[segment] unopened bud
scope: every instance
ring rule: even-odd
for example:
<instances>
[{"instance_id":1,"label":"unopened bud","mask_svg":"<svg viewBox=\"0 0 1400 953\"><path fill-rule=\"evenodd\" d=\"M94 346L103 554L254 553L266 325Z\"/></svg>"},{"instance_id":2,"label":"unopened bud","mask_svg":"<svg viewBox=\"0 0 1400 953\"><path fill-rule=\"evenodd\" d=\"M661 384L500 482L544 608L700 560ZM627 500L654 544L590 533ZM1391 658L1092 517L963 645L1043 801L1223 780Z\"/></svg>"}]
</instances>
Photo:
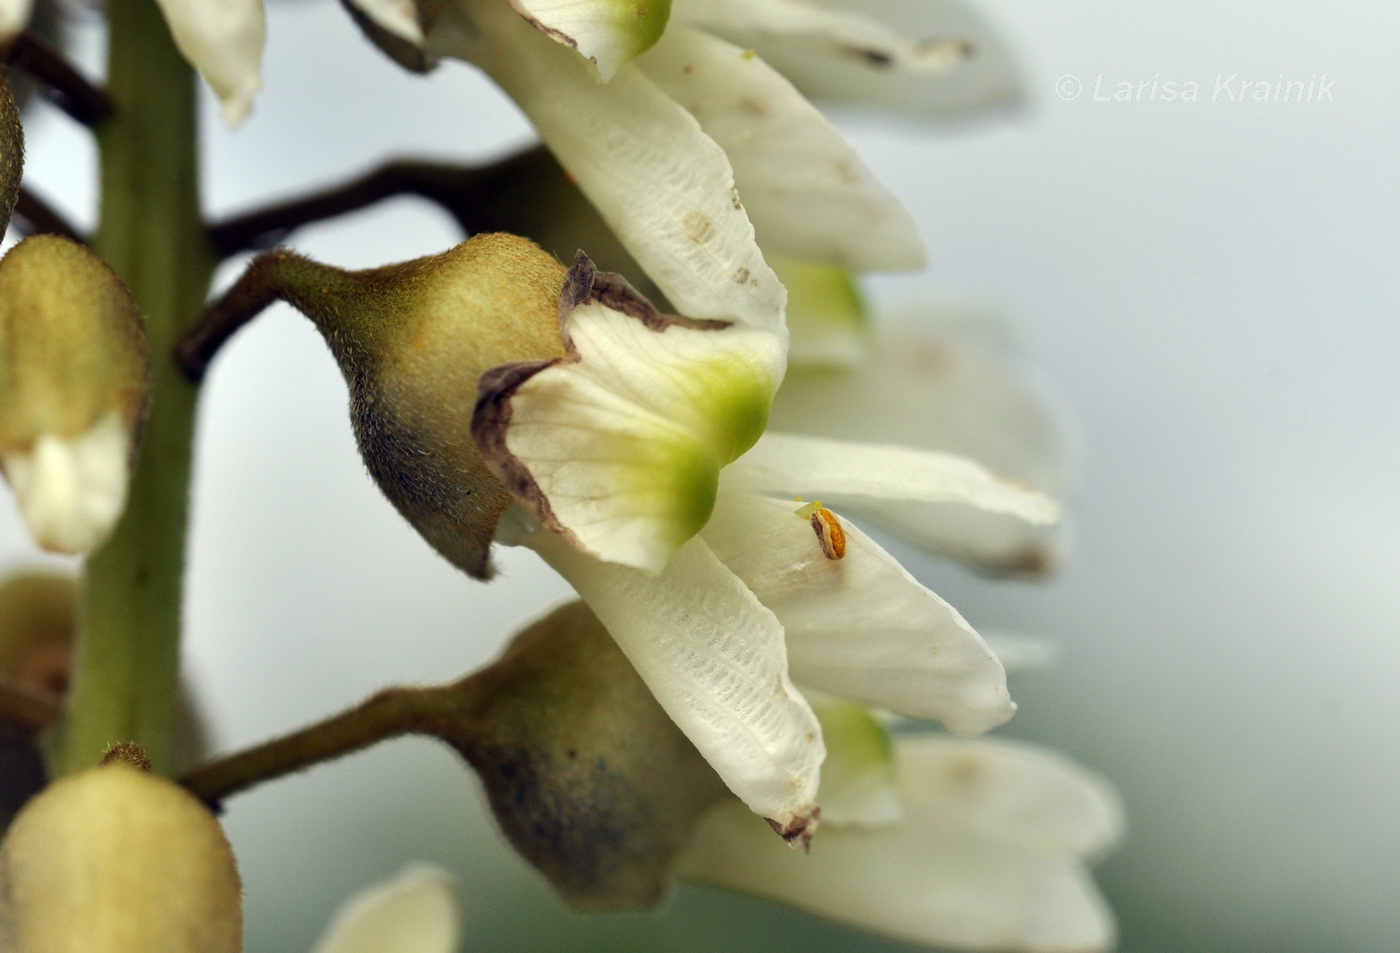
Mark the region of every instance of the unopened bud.
<instances>
[{"instance_id":1,"label":"unopened bud","mask_svg":"<svg viewBox=\"0 0 1400 953\"><path fill-rule=\"evenodd\" d=\"M485 371L503 364L556 358L564 354L558 307L566 268L531 242L508 234L480 234L444 253L369 270L344 271L279 250L260 256L210 314L206 339L187 342L187 352L199 353L225 322L236 325L275 299L288 301L315 322L338 361L349 386L352 422L367 468L389 500L437 551L462 570L480 578L490 576L489 549L498 520L513 499L487 466L471 435L478 380Z\"/></svg>"},{"instance_id":2,"label":"unopened bud","mask_svg":"<svg viewBox=\"0 0 1400 953\"><path fill-rule=\"evenodd\" d=\"M216 819L192 795L172 782L119 762L64 778L49 787L19 814L0 848L0 950L31 953L239 953L241 946L240 885L232 852Z\"/></svg>"},{"instance_id":3,"label":"unopened bud","mask_svg":"<svg viewBox=\"0 0 1400 953\"><path fill-rule=\"evenodd\" d=\"M459 732L446 727L438 733L461 752L478 772L498 821L517 850L539 868L570 904L583 909L636 909L654 906L664 894L675 858L704 812L727 793L717 774L671 720L594 614L581 602L563 606L523 631L498 662L467 679L468 696L478 700L470 722Z\"/></svg>"},{"instance_id":4,"label":"unopened bud","mask_svg":"<svg viewBox=\"0 0 1400 953\"><path fill-rule=\"evenodd\" d=\"M89 552L106 539L124 507L129 477L149 394L149 366L143 320L132 295L106 263L81 245L53 235L38 235L25 239L0 261L0 465L16 494L24 517L38 544L51 551L74 554Z\"/></svg>"}]
</instances>

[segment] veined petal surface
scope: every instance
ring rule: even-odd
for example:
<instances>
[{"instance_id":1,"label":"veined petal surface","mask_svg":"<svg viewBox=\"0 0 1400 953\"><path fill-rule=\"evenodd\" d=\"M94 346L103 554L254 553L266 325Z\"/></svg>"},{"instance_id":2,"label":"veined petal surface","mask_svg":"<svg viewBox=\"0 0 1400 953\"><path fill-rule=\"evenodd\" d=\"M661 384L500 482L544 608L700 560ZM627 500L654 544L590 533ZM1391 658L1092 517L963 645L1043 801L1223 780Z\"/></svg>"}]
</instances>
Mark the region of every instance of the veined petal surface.
<instances>
[{"instance_id":1,"label":"veined petal surface","mask_svg":"<svg viewBox=\"0 0 1400 953\"><path fill-rule=\"evenodd\" d=\"M1122 823L1117 796L1105 782L1055 754L1026 744L989 741L967 742L928 736L896 740L899 796L906 814L903 822L870 829L825 828L819 849L806 859L763 843L763 827L734 804L720 805L704 818L679 866L685 876L777 900L840 922L916 943L960 949L1030 953L1095 953L1111 948L1116 934L1112 916L1084 867L1118 838Z\"/></svg>"},{"instance_id":2,"label":"veined petal surface","mask_svg":"<svg viewBox=\"0 0 1400 953\"><path fill-rule=\"evenodd\" d=\"M502 3L472 4L469 23L453 22L457 7L451 7L430 36L431 51L476 62L516 101L534 123L543 139L640 265L679 311L689 317L734 320L782 335L786 292L759 251L751 224L734 187L733 171L722 149L704 133L693 117L630 63L620 68L609 83L599 83L581 57L538 33Z\"/></svg>"},{"instance_id":3,"label":"veined petal surface","mask_svg":"<svg viewBox=\"0 0 1400 953\"><path fill-rule=\"evenodd\" d=\"M916 224L903 206L874 176L828 120L779 73L753 53L690 27L673 26L653 49L636 62L649 78L696 118L704 132L723 148L734 170L735 183L762 245L794 257L865 270L920 268L926 261Z\"/></svg>"},{"instance_id":4,"label":"veined petal surface","mask_svg":"<svg viewBox=\"0 0 1400 953\"><path fill-rule=\"evenodd\" d=\"M807 497L869 497L893 500L964 503L992 512L1011 514L1033 524L1050 524L1060 517L1058 505L1039 492L993 474L973 460L957 455L895 446L824 439L768 431L747 454L725 470L724 485L727 489L756 492L794 492Z\"/></svg>"},{"instance_id":5,"label":"veined petal surface","mask_svg":"<svg viewBox=\"0 0 1400 953\"><path fill-rule=\"evenodd\" d=\"M784 626L792 677L801 684L869 706L889 709L912 717L939 720L954 734L977 735L1006 722L1016 711L1006 688L1004 669L980 637L952 607L916 581L897 561L848 521L841 520L846 542L844 557L830 560L824 553L807 518L796 515L797 503L724 491L702 538Z\"/></svg>"},{"instance_id":6,"label":"veined petal surface","mask_svg":"<svg viewBox=\"0 0 1400 953\"><path fill-rule=\"evenodd\" d=\"M545 364L505 366L483 376L473 430L487 460L509 488L547 527L568 537L579 548L605 560L657 572L709 519L722 467L749 448L764 430L770 402L783 372L784 350L776 335L738 325L692 321L661 315L618 276L595 272L582 254L566 280L564 333L569 357Z\"/></svg>"},{"instance_id":7,"label":"veined petal surface","mask_svg":"<svg viewBox=\"0 0 1400 953\"><path fill-rule=\"evenodd\" d=\"M391 879L371 887L347 901L336 914L312 953L455 953L459 939L459 914L451 876L442 869L425 864L409 866Z\"/></svg>"},{"instance_id":8,"label":"veined petal surface","mask_svg":"<svg viewBox=\"0 0 1400 953\"><path fill-rule=\"evenodd\" d=\"M619 67L656 43L665 30L670 11L670 0L509 0L510 4L536 29L565 46L573 49L596 66L600 78L605 82L611 79Z\"/></svg>"},{"instance_id":9,"label":"veined petal surface","mask_svg":"<svg viewBox=\"0 0 1400 953\"><path fill-rule=\"evenodd\" d=\"M815 818L815 798L824 749L817 717L788 677L782 625L698 538L686 544L660 575L605 563L577 551L560 537L541 528L521 539L572 584L615 640L666 711L736 795L754 812L770 820L786 839L807 837Z\"/></svg>"},{"instance_id":10,"label":"veined petal surface","mask_svg":"<svg viewBox=\"0 0 1400 953\"><path fill-rule=\"evenodd\" d=\"M239 124L249 113L253 96L261 87L260 63L265 37L265 21L262 0L157 0L168 23L177 47L187 60L201 75L221 100L224 123L230 126Z\"/></svg>"},{"instance_id":11,"label":"veined petal surface","mask_svg":"<svg viewBox=\"0 0 1400 953\"><path fill-rule=\"evenodd\" d=\"M673 20L692 23L754 50L807 95L818 101L847 102L932 117L959 115L1013 103L1020 97L1020 81L1009 49L977 13L957 0L718 0L674 0Z\"/></svg>"}]
</instances>

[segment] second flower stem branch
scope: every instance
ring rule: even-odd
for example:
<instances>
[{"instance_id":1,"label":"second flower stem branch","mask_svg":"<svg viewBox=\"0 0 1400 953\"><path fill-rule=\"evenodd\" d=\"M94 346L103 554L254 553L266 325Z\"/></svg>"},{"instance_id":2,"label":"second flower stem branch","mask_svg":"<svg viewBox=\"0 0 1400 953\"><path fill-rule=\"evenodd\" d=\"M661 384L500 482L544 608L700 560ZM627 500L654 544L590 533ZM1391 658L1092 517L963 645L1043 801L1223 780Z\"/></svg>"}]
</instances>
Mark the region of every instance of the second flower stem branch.
<instances>
[{"instance_id":1,"label":"second flower stem branch","mask_svg":"<svg viewBox=\"0 0 1400 953\"><path fill-rule=\"evenodd\" d=\"M107 93L85 78L67 60L62 53L32 32L26 31L17 36L4 50L3 57L12 68L22 71L43 85L57 106L78 122L90 127L96 127L111 117L113 110L112 102Z\"/></svg>"},{"instance_id":2,"label":"second flower stem branch","mask_svg":"<svg viewBox=\"0 0 1400 953\"><path fill-rule=\"evenodd\" d=\"M418 196L436 204L452 215L466 235L492 230L511 230L517 187L535 180L543 169L553 166L554 161L543 147L536 147L480 167L416 160L395 160L345 183L303 197L265 207L210 226L211 243L223 258L243 251L265 249L277 244L299 227L354 212L400 194Z\"/></svg>"},{"instance_id":3,"label":"second flower stem branch","mask_svg":"<svg viewBox=\"0 0 1400 953\"><path fill-rule=\"evenodd\" d=\"M382 690L351 709L284 736L202 765L181 778L181 783L203 801L211 804L258 785L367 748L384 740L411 734L428 734L459 745L471 729L475 695L470 679L450 685L427 687L396 687Z\"/></svg>"}]
</instances>

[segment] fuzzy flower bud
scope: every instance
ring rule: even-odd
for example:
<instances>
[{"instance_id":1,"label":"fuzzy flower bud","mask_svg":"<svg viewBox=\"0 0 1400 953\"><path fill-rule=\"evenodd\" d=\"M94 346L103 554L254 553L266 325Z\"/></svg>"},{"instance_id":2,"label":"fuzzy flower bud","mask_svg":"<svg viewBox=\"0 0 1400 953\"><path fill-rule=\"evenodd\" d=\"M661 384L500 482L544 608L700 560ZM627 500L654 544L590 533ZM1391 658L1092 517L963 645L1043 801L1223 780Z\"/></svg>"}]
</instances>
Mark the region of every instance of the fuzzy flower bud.
<instances>
[{"instance_id":1,"label":"fuzzy flower bud","mask_svg":"<svg viewBox=\"0 0 1400 953\"><path fill-rule=\"evenodd\" d=\"M124 507L130 472L149 397L149 365L143 320L133 297L107 264L81 245L52 235L36 235L20 243L0 261L0 467L17 495L22 513L39 546L58 553L88 553L106 539Z\"/></svg>"},{"instance_id":2,"label":"fuzzy flower bud","mask_svg":"<svg viewBox=\"0 0 1400 953\"><path fill-rule=\"evenodd\" d=\"M204 334L186 342L182 350L187 365L199 369L200 357L250 316L280 298L306 314L322 333L348 382L353 429L368 471L396 508L440 554L472 576L490 576L489 550L497 522L513 498L487 465L471 436L478 380L486 370L512 362L545 361L564 356L558 301L567 269L530 241L507 234L484 234L440 254L363 271L343 271L278 249L259 257L207 317Z\"/></svg>"},{"instance_id":3,"label":"fuzzy flower bud","mask_svg":"<svg viewBox=\"0 0 1400 953\"><path fill-rule=\"evenodd\" d=\"M18 815L0 850L0 950L29 953L239 953L241 946L240 884L231 849L214 817L192 795L172 782L118 761L64 779L50 786Z\"/></svg>"}]
</instances>

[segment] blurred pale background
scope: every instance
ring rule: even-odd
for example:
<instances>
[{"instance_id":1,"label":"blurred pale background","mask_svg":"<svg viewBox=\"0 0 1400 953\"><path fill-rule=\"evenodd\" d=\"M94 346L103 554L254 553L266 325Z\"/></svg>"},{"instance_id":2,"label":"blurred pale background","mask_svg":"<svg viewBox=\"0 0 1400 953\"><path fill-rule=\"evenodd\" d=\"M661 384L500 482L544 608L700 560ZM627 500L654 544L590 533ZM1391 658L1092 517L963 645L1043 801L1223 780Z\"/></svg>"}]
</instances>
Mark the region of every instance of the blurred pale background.
<instances>
[{"instance_id":1,"label":"blurred pale background","mask_svg":"<svg viewBox=\"0 0 1400 953\"><path fill-rule=\"evenodd\" d=\"M888 306L978 300L1013 316L1036 363L1074 411L1085 449L1083 489L1073 504L1073 557L1050 584L992 583L909 553L910 566L981 627L1039 633L1060 643L1057 667L1014 679L1022 711L1008 732L1054 744L1118 782L1130 811L1130 838L1100 870L1129 951L1391 951L1400 941L1400 690L1400 494L1400 276L1400 196L1394 163L1400 152L1400 12L1384 4L1299 5L1195 0L1157 7L1096 0L1052 9L1022 0L983 4L1021 55L1029 101L1021 114L942 131L855 120L844 124L871 164L914 209L934 254L927 273L873 282L875 300ZM503 579L486 589L456 574L402 524L364 476L347 427L344 388L325 348L300 316L276 310L238 337L215 367L203 409L191 582L189 668L223 747L242 746L353 702L387 681L447 679L489 659L518 621L566 591L534 558L505 552ZM462 874L470 950L902 950L759 904L687 889L660 916L573 919L495 838L470 778L444 750L408 740L233 801L227 816L247 881L250 951L304 951L340 896L416 857L441 861ZM529 138L513 106L467 68L449 64L428 80L403 75L364 43L332 2L273 3L263 93L243 130L208 129L209 203L221 212L353 174L392 154L485 159ZM297 247L339 265L368 265L438 250L458 238L432 208L404 199L344 223L304 231ZM31 179L77 220L91 221L90 148L63 118L44 108L30 120ZM1209 102L1217 73L1255 80L1334 78L1332 103ZM1104 81L1198 80L1204 102L1092 102L1095 77ZM4 553L12 565L30 554L5 502ZM1072 73L1086 86L1079 100L1058 99L1055 81Z\"/></svg>"}]
</instances>

